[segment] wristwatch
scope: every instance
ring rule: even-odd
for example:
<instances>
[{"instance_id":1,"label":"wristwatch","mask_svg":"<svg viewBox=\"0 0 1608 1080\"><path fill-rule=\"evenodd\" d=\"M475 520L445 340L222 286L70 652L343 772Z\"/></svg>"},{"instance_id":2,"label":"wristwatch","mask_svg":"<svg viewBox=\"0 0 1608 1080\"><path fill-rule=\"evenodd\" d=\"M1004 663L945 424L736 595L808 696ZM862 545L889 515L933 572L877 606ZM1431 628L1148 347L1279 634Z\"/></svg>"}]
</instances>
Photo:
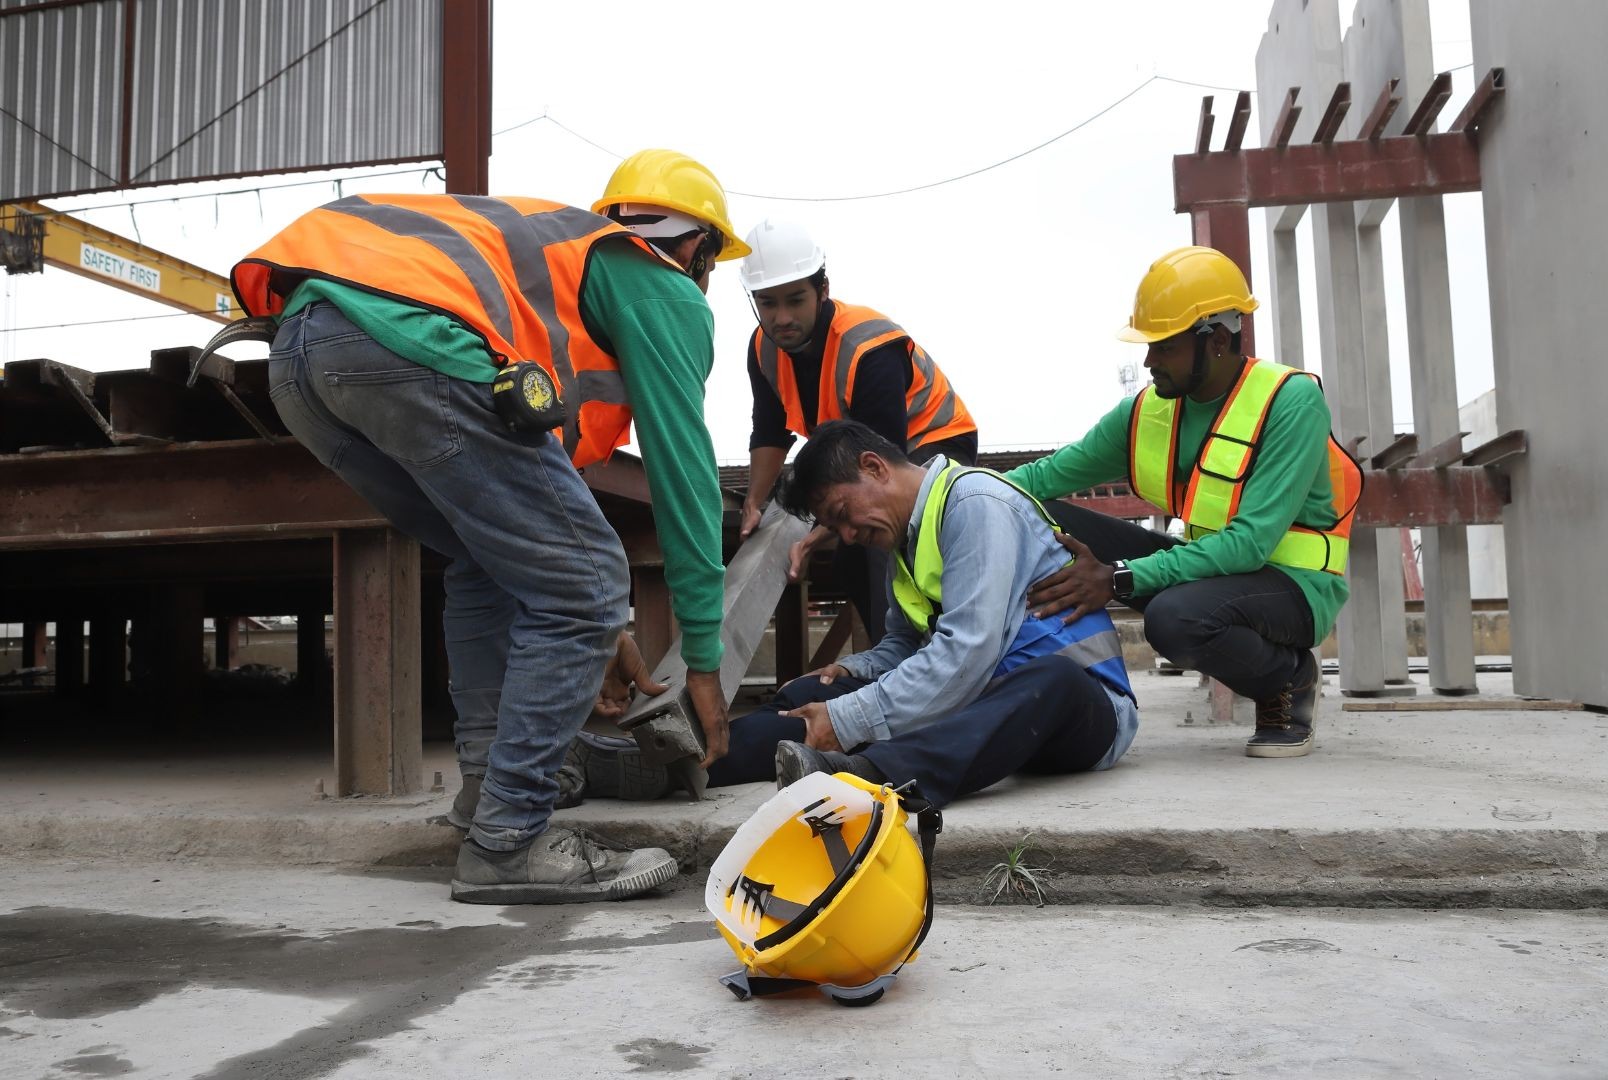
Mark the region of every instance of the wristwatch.
<instances>
[{"instance_id":1,"label":"wristwatch","mask_svg":"<svg viewBox=\"0 0 1608 1080\"><path fill-rule=\"evenodd\" d=\"M1114 596L1118 599L1125 600L1132 597L1134 586L1134 575L1124 560L1117 560L1112 565L1113 571L1112 584Z\"/></svg>"}]
</instances>

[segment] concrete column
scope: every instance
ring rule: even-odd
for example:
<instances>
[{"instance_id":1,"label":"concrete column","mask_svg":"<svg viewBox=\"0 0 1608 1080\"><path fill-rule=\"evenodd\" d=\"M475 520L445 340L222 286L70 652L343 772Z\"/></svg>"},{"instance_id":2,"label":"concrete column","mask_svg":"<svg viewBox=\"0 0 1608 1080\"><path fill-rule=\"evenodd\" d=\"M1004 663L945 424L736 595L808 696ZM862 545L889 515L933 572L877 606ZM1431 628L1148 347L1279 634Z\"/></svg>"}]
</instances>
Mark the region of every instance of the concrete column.
<instances>
[{"instance_id":1,"label":"concrete column","mask_svg":"<svg viewBox=\"0 0 1608 1080\"><path fill-rule=\"evenodd\" d=\"M49 645L48 624L44 622L23 622L22 629L20 665L23 669L47 666ZM31 686L35 683L34 677L28 677L22 685Z\"/></svg>"},{"instance_id":2,"label":"concrete column","mask_svg":"<svg viewBox=\"0 0 1608 1080\"><path fill-rule=\"evenodd\" d=\"M419 544L391 528L338 531L334 542L335 674L335 765L337 794L406 794L422 787L422 723L420 707Z\"/></svg>"},{"instance_id":3,"label":"concrete column","mask_svg":"<svg viewBox=\"0 0 1608 1080\"><path fill-rule=\"evenodd\" d=\"M1371 434L1366 357L1361 316L1361 288L1355 212L1351 203L1336 203L1313 207L1315 253L1318 285L1320 344L1330 403L1342 445L1349 446L1354 438ZM1353 530L1347 576L1351 589L1350 599L1341 612L1337 629L1341 661L1340 686L1344 694L1375 694L1383 692L1385 673L1380 630L1382 622L1380 596L1378 543L1375 529L1358 527Z\"/></svg>"},{"instance_id":4,"label":"concrete column","mask_svg":"<svg viewBox=\"0 0 1608 1080\"><path fill-rule=\"evenodd\" d=\"M1383 254L1379 226L1362 224L1357 234L1360 312L1368 395L1369 451L1377 451L1392 442L1394 429ZM1380 629L1384 682L1397 685L1408 684L1408 650L1406 634L1402 553L1402 529L1381 529L1376 531L1381 620Z\"/></svg>"},{"instance_id":5,"label":"concrete column","mask_svg":"<svg viewBox=\"0 0 1608 1080\"><path fill-rule=\"evenodd\" d=\"M157 641L149 642L161 680L161 694L168 720L180 727L198 728L201 722L205 648L204 631L205 609L203 588L199 585L190 584L161 589L153 599L155 613L154 628L161 635Z\"/></svg>"},{"instance_id":6,"label":"concrete column","mask_svg":"<svg viewBox=\"0 0 1608 1080\"><path fill-rule=\"evenodd\" d=\"M1460 432L1453 330L1443 202L1439 197L1402 200L1399 204L1415 431L1422 447L1434 446ZM1470 694L1476 690L1475 659L1467 530L1459 526L1422 529L1421 533L1426 637L1431 688L1442 694Z\"/></svg>"},{"instance_id":7,"label":"concrete column","mask_svg":"<svg viewBox=\"0 0 1608 1080\"><path fill-rule=\"evenodd\" d=\"M1295 225L1298 214L1287 229L1282 224L1291 208L1275 208L1268 211L1268 235L1270 259L1270 280L1260 293L1253 292L1266 309L1263 327L1272 326L1271 337L1264 335L1263 357L1293 368L1305 369L1303 331L1300 292L1298 240Z\"/></svg>"}]
</instances>

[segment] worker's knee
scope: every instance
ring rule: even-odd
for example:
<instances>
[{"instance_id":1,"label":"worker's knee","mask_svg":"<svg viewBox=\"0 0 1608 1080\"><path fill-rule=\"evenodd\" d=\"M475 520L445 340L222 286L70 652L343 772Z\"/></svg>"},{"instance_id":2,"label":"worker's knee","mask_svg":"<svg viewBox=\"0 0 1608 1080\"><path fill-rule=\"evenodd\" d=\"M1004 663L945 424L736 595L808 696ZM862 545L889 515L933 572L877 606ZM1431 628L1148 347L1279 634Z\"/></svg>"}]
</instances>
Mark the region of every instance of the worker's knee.
<instances>
[{"instance_id":1,"label":"worker's knee","mask_svg":"<svg viewBox=\"0 0 1608 1080\"><path fill-rule=\"evenodd\" d=\"M1211 635L1209 628L1193 606L1183 602L1178 590L1168 589L1158 594L1149 601L1144 612L1144 629L1146 640L1157 653L1180 667L1191 667L1197 659L1200 651Z\"/></svg>"}]
</instances>

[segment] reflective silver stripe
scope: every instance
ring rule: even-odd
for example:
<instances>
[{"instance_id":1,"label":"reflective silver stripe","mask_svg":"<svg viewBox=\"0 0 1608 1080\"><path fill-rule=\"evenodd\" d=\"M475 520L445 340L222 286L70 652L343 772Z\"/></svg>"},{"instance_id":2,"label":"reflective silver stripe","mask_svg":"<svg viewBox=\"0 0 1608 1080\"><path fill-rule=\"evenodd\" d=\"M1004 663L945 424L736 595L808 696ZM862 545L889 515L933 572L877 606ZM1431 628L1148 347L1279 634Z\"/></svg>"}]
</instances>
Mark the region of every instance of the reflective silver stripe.
<instances>
[{"instance_id":1,"label":"reflective silver stripe","mask_svg":"<svg viewBox=\"0 0 1608 1080\"><path fill-rule=\"evenodd\" d=\"M935 368L930 359L921 347L912 345L911 362L916 371L924 377L924 384L907 405L907 421L912 421L926 409L934 386Z\"/></svg>"},{"instance_id":2,"label":"reflective silver stripe","mask_svg":"<svg viewBox=\"0 0 1608 1080\"><path fill-rule=\"evenodd\" d=\"M841 411L845 413L850 390L849 373L852 359L870 340L890 332L903 333L902 329L890 320L879 318L868 320L850 328L841 335L835 363L835 376L837 399Z\"/></svg>"},{"instance_id":3,"label":"reflective silver stripe","mask_svg":"<svg viewBox=\"0 0 1608 1080\"><path fill-rule=\"evenodd\" d=\"M1086 638L1067 645L1057 651L1056 655L1063 655L1073 659L1086 669L1100 662L1122 657L1120 635L1114 630L1107 630L1091 635Z\"/></svg>"},{"instance_id":4,"label":"reflective silver stripe","mask_svg":"<svg viewBox=\"0 0 1608 1080\"><path fill-rule=\"evenodd\" d=\"M619 371L591 370L584 370L579 373L577 380L580 400L616 405L629 405L625 384Z\"/></svg>"},{"instance_id":5,"label":"reflective silver stripe","mask_svg":"<svg viewBox=\"0 0 1608 1080\"><path fill-rule=\"evenodd\" d=\"M772 340L761 332L756 332L759 339L758 352L758 363L761 373L780 399L781 396L778 349Z\"/></svg>"},{"instance_id":6,"label":"reflective silver stripe","mask_svg":"<svg viewBox=\"0 0 1608 1080\"><path fill-rule=\"evenodd\" d=\"M354 196L323 206L325 210L348 215L378 226L397 235L416 238L430 244L454 263L466 276L496 331L507 341L513 338L512 320L506 297L494 270L481 253L461 234L447 224L427 214L391 205L371 203L360 196Z\"/></svg>"}]
</instances>

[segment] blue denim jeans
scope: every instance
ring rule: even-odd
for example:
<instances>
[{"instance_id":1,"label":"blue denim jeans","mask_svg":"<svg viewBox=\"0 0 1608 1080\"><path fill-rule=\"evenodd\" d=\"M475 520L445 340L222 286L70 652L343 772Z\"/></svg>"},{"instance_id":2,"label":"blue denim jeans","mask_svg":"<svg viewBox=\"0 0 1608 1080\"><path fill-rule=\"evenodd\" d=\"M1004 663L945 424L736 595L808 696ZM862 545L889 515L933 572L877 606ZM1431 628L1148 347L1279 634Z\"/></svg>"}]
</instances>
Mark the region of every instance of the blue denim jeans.
<instances>
[{"instance_id":1,"label":"blue denim jeans","mask_svg":"<svg viewBox=\"0 0 1608 1080\"><path fill-rule=\"evenodd\" d=\"M485 774L471 836L489 849L510 850L526 845L547 826L566 749L592 710L606 662L627 619L628 567L620 542L556 438L511 433L492 409L490 385L453 379L390 352L327 303L314 304L283 322L271 349L271 395L285 425L311 453L340 476L400 530L447 556L445 629L461 769Z\"/></svg>"}]
</instances>

